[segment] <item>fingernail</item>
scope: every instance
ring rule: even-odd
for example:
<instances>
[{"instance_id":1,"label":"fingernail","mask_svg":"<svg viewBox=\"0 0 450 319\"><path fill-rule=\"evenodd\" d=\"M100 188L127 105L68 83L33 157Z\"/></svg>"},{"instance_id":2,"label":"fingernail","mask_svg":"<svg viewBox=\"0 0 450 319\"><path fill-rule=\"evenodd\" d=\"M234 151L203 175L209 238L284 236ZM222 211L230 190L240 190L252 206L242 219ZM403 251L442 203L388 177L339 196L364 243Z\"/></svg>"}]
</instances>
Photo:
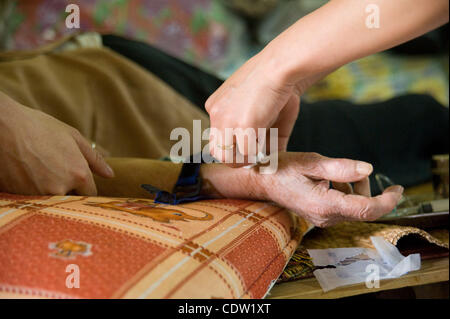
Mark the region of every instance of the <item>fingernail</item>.
<instances>
[{"instance_id":1,"label":"fingernail","mask_svg":"<svg viewBox=\"0 0 450 319\"><path fill-rule=\"evenodd\" d=\"M115 174L112 168L106 163L107 176L108 174L110 177L114 177L115 175Z\"/></svg>"},{"instance_id":2,"label":"fingernail","mask_svg":"<svg viewBox=\"0 0 450 319\"><path fill-rule=\"evenodd\" d=\"M398 185L392 187L392 191L398 193L402 194L404 190L404 188L402 186Z\"/></svg>"},{"instance_id":3,"label":"fingernail","mask_svg":"<svg viewBox=\"0 0 450 319\"><path fill-rule=\"evenodd\" d=\"M369 175L371 174L373 170L373 166L371 164L364 162L358 162L356 167L356 171L361 175Z\"/></svg>"}]
</instances>

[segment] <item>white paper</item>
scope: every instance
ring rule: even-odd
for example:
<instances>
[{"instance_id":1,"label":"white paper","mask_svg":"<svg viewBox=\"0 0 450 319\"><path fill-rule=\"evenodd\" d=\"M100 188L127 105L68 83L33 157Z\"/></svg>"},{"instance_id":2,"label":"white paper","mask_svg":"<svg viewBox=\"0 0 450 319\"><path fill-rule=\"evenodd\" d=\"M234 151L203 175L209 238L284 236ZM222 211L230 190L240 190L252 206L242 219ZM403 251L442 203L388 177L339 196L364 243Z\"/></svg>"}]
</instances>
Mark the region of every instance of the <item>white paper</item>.
<instances>
[{"instance_id":1,"label":"white paper","mask_svg":"<svg viewBox=\"0 0 450 319\"><path fill-rule=\"evenodd\" d=\"M315 270L314 274L322 288L325 292L339 287L368 281L373 284L374 280L378 281L391 278L397 278L411 271L419 270L421 266L420 254L414 254L404 257L395 246L388 242L382 237L371 237L372 242L376 250L365 248L344 248L308 250L309 255L310 255L315 266L334 266L334 268L327 268Z\"/></svg>"}]
</instances>

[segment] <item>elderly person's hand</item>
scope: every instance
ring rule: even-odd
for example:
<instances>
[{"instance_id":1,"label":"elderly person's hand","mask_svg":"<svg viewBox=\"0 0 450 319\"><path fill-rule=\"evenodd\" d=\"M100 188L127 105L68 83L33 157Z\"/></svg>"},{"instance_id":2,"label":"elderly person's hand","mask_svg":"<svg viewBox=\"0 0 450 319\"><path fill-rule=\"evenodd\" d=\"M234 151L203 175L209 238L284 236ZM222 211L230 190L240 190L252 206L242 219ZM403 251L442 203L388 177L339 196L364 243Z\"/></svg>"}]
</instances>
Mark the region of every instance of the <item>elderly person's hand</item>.
<instances>
[{"instance_id":1,"label":"elderly person's hand","mask_svg":"<svg viewBox=\"0 0 450 319\"><path fill-rule=\"evenodd\" d=\"M375 197L371 197L369 177L373 169L369 163L346 159L336 159L325 157L315 153L290 153L282 152L278 154L278 170L273 174L260 174L257 166L251 169L243 168L232 168L222 164L214 164L202 165L201 173L206 185L211 185L204 191L209 195L227 198L244 198L271 201L294 212L321 227L329 226L342 221L373 221L393 210L402 197L403 190L402 186L393 186L385 190L383 194Z\"/></svg>"},{"instance_id":2,"label":"elderly person's hand","mask_svg":"<svg viewBox=\"0 0 450 319\"><path fill-rule=\"evenodd\" d=\"M328 158L315 153L282 153L279 157L279 166L277 172L272 175L260 175L258 184L264 189L265 198L291 210L311 221L316 225L322 227L329 226L344 221L373 221L392 211L400 200L403 192L403 186L393 186L385 190L382 195L371 198L370 185L368 176L372 173L372 166L368 163L346 159L338 159ZM329 188L331 183L334 188ZM354 183L353 187L348 183Z\"/></svg>"},{"instance_id":3,"label":"elderly person's hand","mask_svg":"<svg viewBox=\"0 0 450 319\"><path fill-rule=\"evenodd\" d=\"M403 188L399 186L393 186L385 190L383 194L372 198L368 176L372 173L372 166L368 163L346 159L338 159L328 158L315 153L292 153L280 152L278 156L278 170L273 174L260 174L258 166L251 169L243 168L234 168L221 164L202 164L200 174L203 181L202 194L214 198L232 198L270 201L288 209L321 227L329 226L342 221L373 221L393 210L402 197ZM138 186L151 180L153 186L170 192L177 181L182 166L175 163L145 159L115 159L107 159L116 172L116 177L108 180L96 178L100 195L109 196L144 197L149 195Z\"/></svg>"},{"instance_id":4,"label":"elderly person's hand","mask_svg":"<svg viewBox=\"0 0 450 319\"><path fill-rule=\"evenodd\" d=\"M30 109L18 103L0 92L0 192L5 192L32 195L62 195L74 190L78 195L96 195L97 191L92 172L104 177L113 177L114 173L102 157L77 130L42 112Z\"/></svg>"}]
</instances>

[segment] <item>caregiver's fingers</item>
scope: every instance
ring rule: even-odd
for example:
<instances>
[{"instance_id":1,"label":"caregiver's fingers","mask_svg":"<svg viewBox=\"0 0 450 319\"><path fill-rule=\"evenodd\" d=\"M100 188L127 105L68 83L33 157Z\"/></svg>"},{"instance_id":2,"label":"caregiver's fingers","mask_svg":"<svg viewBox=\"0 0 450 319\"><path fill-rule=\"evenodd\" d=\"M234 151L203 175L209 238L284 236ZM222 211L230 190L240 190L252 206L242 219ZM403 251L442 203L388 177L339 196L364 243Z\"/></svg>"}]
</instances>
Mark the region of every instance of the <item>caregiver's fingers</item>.
<instances>
[{"instance_id":1,"label":"caregiver's fingers","mask_svg":"<svg viewBox=\"0 0 450 319\"><path fill-rule=\"evenodd\" d=\"M252 129L253 128L244 129L236 128L231 131L231 129L220 129L215 127L211 127L210 132L210 153L215 159L232 167L240 167L251 164L255 164L257 161L257 155L260 150L259 140L264 146L265 140L265 134L257 135L258 130ZM244 147L247 151L245 154L239 150Z\"/></svg>"},{"instance_id":2,"label":"caregiver's fingers","mask_svg":"<svg viewBox=\"0 0 450 319\"><path fill-rule=\"evenodd\" d=\"M75 188L75 192L79 195L84 196L96 196L97 194L97 190L95 182L92 173L87 165L86 164L85 173L85 174L81 180L80 178L79 185Z\"/></svg>"},{"instance_id":3,"label":"caregiver's fingers","mask_svg":"<svg viewBox=\"0 0 450 319\"><path fill-rule=\"evenodd\" d=\"M92 147L82 135L76 130L74 130L73 134L72 134L80 150L87 162L91 170L98 175L106 178L110 178L114 177L114 173L112 169L106 162L102 155Z\"/></svg>"},{"instance_id":4,"label":"caregiver's fingers","mask_svg":"<svg viewBox=\"0 0 450 319\"><path fill-rule=\"evenodd\" d=\"M225 132L220 129L215 127L210 127L210 145L209 143L210 150L210 154L221 163L233 163L235 158L236 152L235 138L229 134L225 134Z\"/></svg>"},{"instance_id":5,"label":"caregiver's fingers","mask_svg":"<svg viewBox=\"0 0 450 319\"><path fill-rule=\"evenodd\" d=\"M354 193L360 195L368 197L372 196L371 195L371 191L370 182L368 177L367 177L362 180L355 183L354 184L353 189Z\"/></svg>"},{"instance_id":6,"label":"caregiver's fingers","mask_svg":"<svg viewBox=\"0 0 450 319\"><path fill-rule=\"evenodd\" d=\"M359 195L347 195L332 189L328 190L326 196L328 201L333 204L331 210L339 214L343 217L350 220L367 221L374 221L393 210L401 199L404 190L402 186L396 185L397 186L392 186L386 189L382 194L375 197L367 197Z\"/></svg>"}]
</instances>

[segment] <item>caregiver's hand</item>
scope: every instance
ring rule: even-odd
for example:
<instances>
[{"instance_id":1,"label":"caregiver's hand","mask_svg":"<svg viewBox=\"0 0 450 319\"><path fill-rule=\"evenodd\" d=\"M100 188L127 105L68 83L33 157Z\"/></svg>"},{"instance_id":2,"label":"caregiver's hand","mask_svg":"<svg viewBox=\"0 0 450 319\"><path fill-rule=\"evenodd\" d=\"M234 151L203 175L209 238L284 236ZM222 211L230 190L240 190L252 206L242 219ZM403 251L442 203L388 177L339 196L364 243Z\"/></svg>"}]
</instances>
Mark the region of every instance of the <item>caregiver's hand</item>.
<instances>
[{"instance_id":1,"label":"caregiver's hand","mask_svg":"<svg viewBox=\"0 0 450 319\"><path fill-rule=\"evenodd\" d=\"M16 102L0 92L0 191L21 194L39 194L62 195L74 190L78 195L97 195L97 190L93 179L92 172L104 177L113 177L114 173L97 151L93 150L87 140L75 129L42 112L30 109Z\"/></svg>"},{"instance_id":2,"label":"caregiver's hand","mask_svg":"<svg viewBox=\"0 0 450 319\"><path fill-rule=\"evenodd\" d=\"M285 149L299 110L299 98L305 89L321 77L350 62L408 41L448 22L449 16L449 0L444 0L359 0L329 1L322 7L300 19L272 41L256 56L246 63L209 98L205 105L211 121L211 128L218 128L217 132L212 131L210 138L211 155L224 162L235 141L240 153L247 156L253 148L247 146L244 138L230 141L225 140L225 128L238 129L278 127L279 131L279 150Z\"/></svg>"},{"instance_id":3,"label":"caregiver's hand","mask_svg":"<svg viewBox=\"0 0 450 319\"><path fill-rule=\"evenodd\" d=\"M253 178L254 182L258 185L258 189L262 189L263 199L272 201L300 215L320 227L326 227L344 221L373 221L393 210L402 197L403 187L399 186L392 186L385 190L382 195L371 197L370 192L370 186L368 177L372 171L372 166L368 163L346 159L338 159L328 158L315 153L280 153L278 171L273 175L261 175L257 173ZM354 187L350 187L350 182L354 183ZM333 189L329 188L332 181Z\"/></svg>"},{"instance_id":4,"label":"caregiver's hand","mask_svg":"<svg viewBox=\"0 0 450 319\"><path fill-rule=\"evenodd\" d=\"M207 100L205 107L210 117L211 127L218 130L219 134L210 133L210 153L220 161L225 162L225 152L221 147L231 143L225 141L225 128L245 130L251 128L257 134L259 128L278 128L278 151L286 151L287 146L293 127L298 116L300 104L300 97L307 88L325 74L319 74L313 77L303 79L294 84L287 83L280 68L272 67L270 47L266 49L248 61L239 69ZM247 140L238 138L235 142L240 153L246 157L252 154ZM270 131L268 129L266 139Z\"/></svg>"}]
</instances>

